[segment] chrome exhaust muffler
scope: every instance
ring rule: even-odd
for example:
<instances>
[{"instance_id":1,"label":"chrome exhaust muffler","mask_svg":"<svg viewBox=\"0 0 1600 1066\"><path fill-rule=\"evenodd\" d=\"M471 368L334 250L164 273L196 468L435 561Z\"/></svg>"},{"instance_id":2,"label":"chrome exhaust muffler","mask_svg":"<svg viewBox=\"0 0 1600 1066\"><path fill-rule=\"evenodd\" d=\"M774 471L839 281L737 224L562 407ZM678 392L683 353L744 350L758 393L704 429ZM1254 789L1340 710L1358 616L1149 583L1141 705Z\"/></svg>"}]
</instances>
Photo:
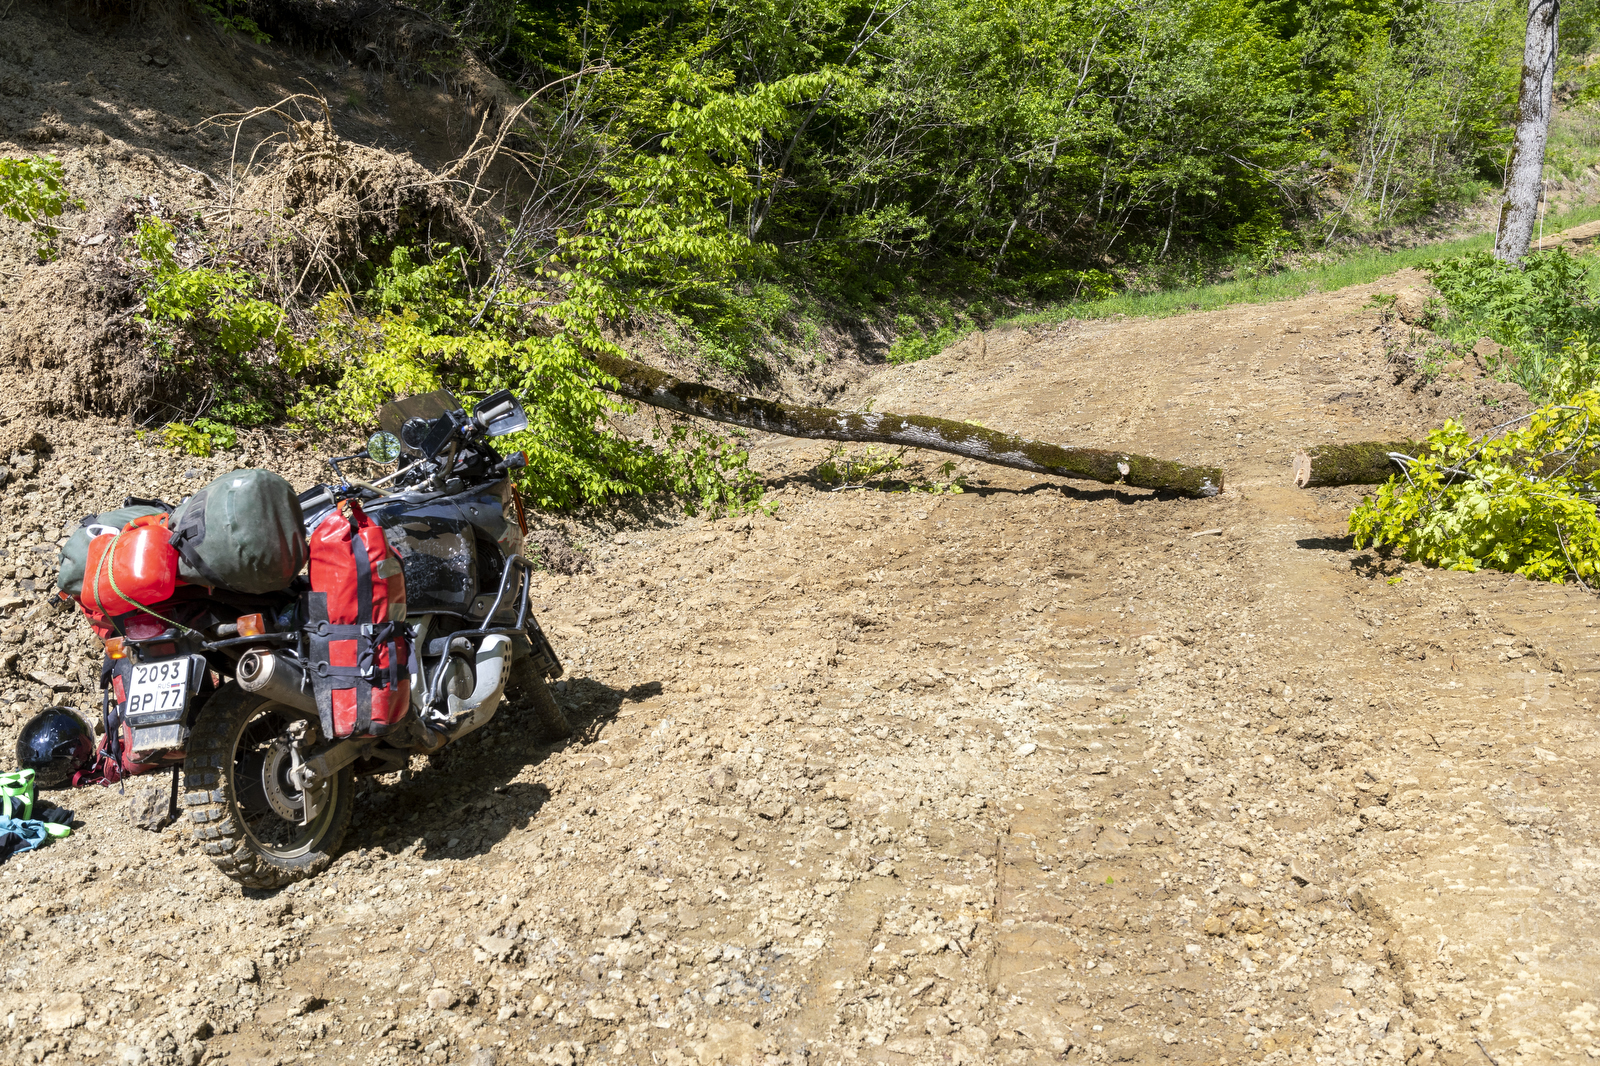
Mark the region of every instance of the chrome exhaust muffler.
<instances>
[{"instance_id":1,"label":"chrome exhaust muffler","mask_svg":"<svg viewBox=\"0 0 1600 1066\"><path fill-rule=\"evenodd\" d=\"M274 701L316 716L318 712L315 698L298 663L273 651L254 649L242 656L238 664L235 676L241 688L249 692L262 695Z\"/></svg>"}]
</instances>

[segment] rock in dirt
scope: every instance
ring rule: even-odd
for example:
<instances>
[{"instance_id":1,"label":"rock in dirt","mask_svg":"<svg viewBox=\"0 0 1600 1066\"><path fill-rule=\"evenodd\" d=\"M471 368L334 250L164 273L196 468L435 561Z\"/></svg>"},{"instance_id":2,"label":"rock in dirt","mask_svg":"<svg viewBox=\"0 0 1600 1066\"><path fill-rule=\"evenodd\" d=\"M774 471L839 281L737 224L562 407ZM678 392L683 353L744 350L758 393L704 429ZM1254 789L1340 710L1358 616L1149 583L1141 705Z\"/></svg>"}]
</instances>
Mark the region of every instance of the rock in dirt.
<instances>
[{"instance_id":1,"label":"rock in dirt","mask_svg":"<svg viewBox=\"0 0 1600 1066\"><path fill-rule=\"evenodd\" d=\"M299 1017L312 1012L326 1005L326 1001L309 993L300 993L292 998L286 1010L285 1017L290 1018Z\"/></svg>"},{"instance_id":2,"label":"rock in dirt","mask_svg":"<svg viewBox=\"0 0 1600 1066\"><path fill-rule=\"evenodd\" d=\"M638 921L638 913L632 908L625 907L612 916L601 921L596 928L597 935L608 938L617 939L628 936L636 926Z\"/></svg>"},{"instance_id":3,"label":"rock in dirt","mask_svg":"<svg viewBox=\"0 0 1600 1066\"><path fill-rule=\"evenodd\" d=\"M126 806L128 820L136 827L158 833L176 819L172 818L170 793L164 788L147 788L134 791L129 794Z\"/></svg>"},{"instance_id":4,"label":"rock in dirt","mask_svg":"<svg viewBox=\"0 0 1600 1066\"><path fill-rule=\"evenodd\" d=\"M508 955L514 946L515 942L512 938L490 935L479 937L478 946L487 956L497 959L503 959Z\"/></svg>"},{"instance_id":5,"label":"rock in dirt","mask_svg":"<svg viewBox=\"0 0 1600 1066\"><path fill-rule=\"evenodd\" d=\"M39 1015L42 1027L51 1032L61 1032L84 1025L88 1020L82 996L77 993L62 993L51 998Z\"/></svg>"},{"instance_id":6,"label":"rock in dirt","mask_svg":"<svg viewBox=\"0 0 1600 1066\"><path fill-rule=\"evenodd\" d=\"M35 669L28 671L27 677L39 683L56 692L65 691L73 687L73 683L68 679L51 671Z\"/></svg>"}]
</instances>

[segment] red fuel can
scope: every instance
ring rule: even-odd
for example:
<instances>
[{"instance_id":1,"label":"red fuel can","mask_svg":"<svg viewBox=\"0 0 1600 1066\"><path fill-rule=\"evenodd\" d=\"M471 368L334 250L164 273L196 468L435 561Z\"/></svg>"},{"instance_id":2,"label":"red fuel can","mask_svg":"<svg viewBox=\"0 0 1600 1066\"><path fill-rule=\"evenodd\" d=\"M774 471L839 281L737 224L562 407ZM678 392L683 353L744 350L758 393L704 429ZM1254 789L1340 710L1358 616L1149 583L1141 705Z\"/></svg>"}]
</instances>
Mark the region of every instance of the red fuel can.
<instances>
[{"instance_id":1,"label":"red fuel can","mask_svg":"<svg viewBox=\"0 0 1600 1066\"><path fill-rule=\"evenodd\" d=\"M170 546L166 515L151 515L134 519L118 534L103 534L90 541L85 576L79 600L86 606L114 616L161 603L173 595L177 586L178 553Z\"/></svg>"}]
</instances>

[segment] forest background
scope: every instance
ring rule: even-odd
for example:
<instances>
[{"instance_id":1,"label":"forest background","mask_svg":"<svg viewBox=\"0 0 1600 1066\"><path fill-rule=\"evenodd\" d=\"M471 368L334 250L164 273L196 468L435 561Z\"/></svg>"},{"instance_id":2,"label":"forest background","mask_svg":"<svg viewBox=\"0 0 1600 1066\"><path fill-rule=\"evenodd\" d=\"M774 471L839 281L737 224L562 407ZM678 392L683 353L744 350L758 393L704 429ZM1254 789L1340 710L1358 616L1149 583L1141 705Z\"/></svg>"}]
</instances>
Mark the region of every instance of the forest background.
<instances>
[{"instance_id":1,"label":"forest background","mask_svg":"<svg viewBox=\"0 0 1600 1066\"><path fill-rule=\"evenodd\" d=\"M698 506L743 506L759 494L734 443L680 423L652 443L618 434L608 417L622 408L591 356L617 348L617 325L641 322L673 352L758 392L776 360L820 360L819 329L855 321L892 340L881 355L892 363L929 356L962 331L1020 311L1262 274L1391 238L1411 239L1487 204L1504 179L1528 9L1508 0L696 0L415 0L186 0L191 11L226 31L318 51L377 39L398 10L431 22L433 43L383 56L407 77L450 81L468 56L504 80L511 114L492 135L512 178L487 184L453 179L485 239L408 232L315 270L277 271L249 235L192 218L144 217L125 251L148 347L170 371L168 442L204 451L240 427L287 419L314 430L360 432L385 399L445 386L468 395L511 386L531 408L524 489L538 506L563 507L639 492L668 491ZM1600 0L1563 5L1561 96L1573 111L1591 110L1587 56L1600 24ZM49 219L73 203L42 158L8 165L36 203L43 259L51 257Z\"/></svg>"},{"instance_id":2,"label":"forest background","mask_svg":"<svg viewBox=\"0 0 1600 1066\"><path fill-rule=\"evenodd\" d=\"M1157 2L961 0L772 0L735 4L613 0L598 4L535 5L507 0L436 0L423 5L470 37L506 78L529 92L568 76L555 94L563 121L594 136L588 145L613 156L603 171L627 170L652 153L697 154L728 171L708 198L739 261L732 308L698 315L719 333L801 296L856 310L896 302L925 328L930 314L910 293L943 295L976 318L1004 304L1051 302L1201 281L1445 216L1502 184L1527 7L1502 0L1161 0ZM1565 4L1561 40L1568 55L1583 56L1594 39L1595 4ZM693 109L719 111L715 129L687 130L677 119Z\"/></svg>"}]
</instances>

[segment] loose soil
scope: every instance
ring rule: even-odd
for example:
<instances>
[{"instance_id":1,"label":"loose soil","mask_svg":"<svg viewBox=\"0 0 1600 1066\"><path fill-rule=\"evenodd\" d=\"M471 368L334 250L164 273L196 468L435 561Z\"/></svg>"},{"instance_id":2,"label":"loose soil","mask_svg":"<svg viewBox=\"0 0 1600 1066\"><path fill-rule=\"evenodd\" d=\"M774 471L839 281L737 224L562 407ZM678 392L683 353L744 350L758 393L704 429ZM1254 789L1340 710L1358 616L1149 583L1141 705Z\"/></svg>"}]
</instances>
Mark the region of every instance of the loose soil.
<instances>
[{"instance_id":1,"label":"loose soil","mask_svg":"<svg viewBox=\"0 0 1600 1066\"><path fill-rule=\"evenodd\" d=\"M246 893L220 876L177 828L149 833L128 816L164 801L167 779L56 795L82 822L74 837L0 866L7 944L0 1007L10 1061L257 1062L680 1063L1166 1061L1533 1063L1600 1057L1597 1029L1594 596L1499 575L1432 572L1353 551L1343 527L1358 490L1295 491L1287 461L1298 444L1423 433L1455 395L1469 417L1484 418L1472 386L1397 386L1370 296L1415 282L1401 277L1327 296L1156 321L1105 322L974 337L931 361L878 373L848 395L851 403L966 418L1058 441L1117 445L1227 468L1228 491L1199 503L974 467L960 496L828 490L810 475L823 446L768 437L753 448L774 489L775 514L716 521L616 518L587 526L591 574L543 576L535 602L568 667L557 696L582 733L555 747L531 742L530 718L515 707L438 762L365 783L345 855L326 876L273 894ZM318 475L314 454L265 436L209 461L169 455L102 421L40 423L52 451L19 455L7 489L6 734L50 699L91 707L96 662L86 626L41 605L65 524L132 491L177 498L233 464L269 464L304 483ZM12 427L25 421L27 379L2 383Z\"/></svg>"},{"instance_id":2,"label":"loose soil","mask_svg":"<svg viewBox=\"0 0 1600 1066\"><path fill-rule=\"evenodd\" d=\"M852 362L814 388L839 404L960 418L1063 443L1118 447L1226 468L1228 490L1198 503L968 466L962 495L832 490L813 475L825 445L755 437L752 458L772 487L773 514L708 522L639 511L540 532L550 563L534 601L568 668L556 694L581 733L557 746L535 743L531 715L516 706L436 761L364 783L345 854L326 875L275 893L245 892L219 875L178 826L159 830L168 778L48 796L77 811L74 836L0 865L0 1054L6 1062L727 1064L1136 1062L1539 1063L1600 1059L1594 703L1600 683L1592 594L1493 574L1437 573L1353 550L1344 525L1360 490L1293 490L1288 461L1298 445L1419 435L1448 416L1485 429L1526 401L1466 359L1430 382L1399 361L1414 332L1368 306L1374 293L1397 294L1400 315L1425 303L1422 279L1412 273L1329 295L1203 314L975 335L930 361L866 375ZM58 151L91 210L69 218L68 241L90 243L131 195L202 207L214 200L230 149L200 118L269 103L309 81L329 96L338 133L437 165L465 146L487 105L466 88L427 85L338 61L214 39L203 25L73 24L65 6L23 1L0 12L0 151ZM29 266L27 235L0 224L0 347L59 325L52 364L17 357L0 370L0 744L50 702L95 710L99 653L84 623L49 606L57 546L78 519L136 494L180 498L235 465L267 465L305 486L326 470L304 440L263 432L208 460L170 454L110 418L55 416L83 389L120 389L120 358L93 340L121 305L89 303L92 275ZM934 479L943 456L910 454L910 475Z\"/></svg>"}]
</instances>

